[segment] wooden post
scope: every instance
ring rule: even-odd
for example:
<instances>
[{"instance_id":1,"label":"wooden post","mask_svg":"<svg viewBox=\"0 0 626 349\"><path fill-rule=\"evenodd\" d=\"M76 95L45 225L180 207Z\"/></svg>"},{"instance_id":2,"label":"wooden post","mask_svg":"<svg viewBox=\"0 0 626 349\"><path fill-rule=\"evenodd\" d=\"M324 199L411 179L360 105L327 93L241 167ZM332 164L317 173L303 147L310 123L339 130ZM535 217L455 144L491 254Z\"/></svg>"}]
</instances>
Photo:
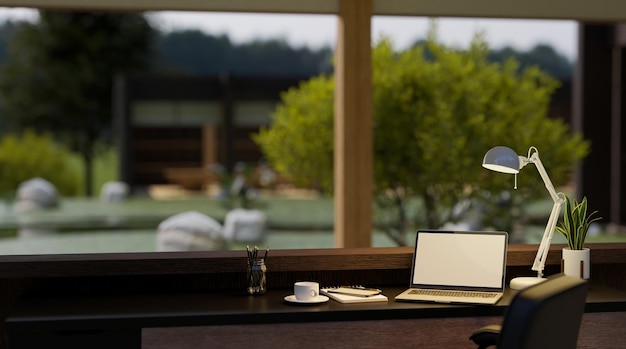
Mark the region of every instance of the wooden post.
<instances>
[{"instance_id":1,"label":"wooden post","mask_svg":"<svg viewBox=\"0 0 626 349\"><path fill-rule=\"evenodd\" d=\"M370 247L372 238L372 185L373 181L372 80L371 45L371 28L372 0L340 0L335 72L335 105L334 138L335 150L334 161L335 247Z\"/></svg>"},{"instance_id":2,"label":"wooden post","mask_svg":"<svg viewBox=\"0 0 626 349\"><path fill-rule=\"evenodd\" d=\"M219 143L218 142L218 133L217 126L212 124L203 125L202 132L202 166L204 167L218 162L218 156L217 151Z\"/></svg>"}]
</instances>

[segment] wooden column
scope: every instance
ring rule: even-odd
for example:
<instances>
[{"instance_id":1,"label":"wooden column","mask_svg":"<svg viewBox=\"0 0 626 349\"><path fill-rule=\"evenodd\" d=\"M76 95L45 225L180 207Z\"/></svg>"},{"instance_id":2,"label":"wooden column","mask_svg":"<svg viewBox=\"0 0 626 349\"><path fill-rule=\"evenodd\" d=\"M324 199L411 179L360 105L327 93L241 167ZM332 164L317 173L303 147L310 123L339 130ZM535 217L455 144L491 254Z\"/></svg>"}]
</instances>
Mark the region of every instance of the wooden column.
<instances>
[{"instance_id":1,"label":"wooden column","mask_svg":"<svg viewBox=\"0 0 626 349\"><path fill-rule=\"evenodd\" d=\"M205 167L218 162L218 154L217 150L219 149L218 134L218 126L211 124L207 124L202 126L202 166Z\"/></svg>"},{"instance_id":2,"label":"wooden column","mask_svg":"<svg viewBox=\"0 0 626 349\"><path fill-rule=\"evenodd\" d=\"M339 16L335 71L335 107L334 138L335 150L334 161L335 247L370 247L372 238L372 188L373 176L372 87L371 32L372 0L340 0Z\"/></svg>"}]
</instances>

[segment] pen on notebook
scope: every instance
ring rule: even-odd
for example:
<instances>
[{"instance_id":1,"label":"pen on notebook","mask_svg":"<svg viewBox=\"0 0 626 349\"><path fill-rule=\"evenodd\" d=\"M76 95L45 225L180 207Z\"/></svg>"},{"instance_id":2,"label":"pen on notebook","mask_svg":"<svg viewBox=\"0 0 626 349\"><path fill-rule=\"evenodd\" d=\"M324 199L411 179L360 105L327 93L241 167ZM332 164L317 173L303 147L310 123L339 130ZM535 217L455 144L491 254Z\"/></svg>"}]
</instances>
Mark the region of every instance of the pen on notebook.
<instances>
[{"instance_id":1,"label":"pen on notebook","mask_svg":"<svg viewBox=\"0 0 626 349\"><path fill-rule=\"evenodd\" d=\"M332 289L328 289L327 292L332 293L341 294L360 297L370 297L378 295L382 293L382 290L373 288L356 287L348 286L344 286Z\"/></svg>"},{"instance_id":2,"label":"pen on notebook","mask_svg":"<svg viewBox=\"0 0 626 349\"><path fill-rule=\"evenodd\" d=\"M341 288L347 288L351 289L367 291L378 292L382 292L382 290L375 288L369 288L361 286L341 286Z\"/></svg>"},{"instance_id":3,"label":"pen on notebook","mask_svg":"<svg viewBox=\"0 0 626 349\"><path fill-rule=\"evenodd\" d=\"M345 291L337 290L327 290L328 293L331 293L340 294L358 297L362 297L365 298L375 296L380 294L381 293L367 294L362 294L354 292Z\"/></svg>"}]
</instances>

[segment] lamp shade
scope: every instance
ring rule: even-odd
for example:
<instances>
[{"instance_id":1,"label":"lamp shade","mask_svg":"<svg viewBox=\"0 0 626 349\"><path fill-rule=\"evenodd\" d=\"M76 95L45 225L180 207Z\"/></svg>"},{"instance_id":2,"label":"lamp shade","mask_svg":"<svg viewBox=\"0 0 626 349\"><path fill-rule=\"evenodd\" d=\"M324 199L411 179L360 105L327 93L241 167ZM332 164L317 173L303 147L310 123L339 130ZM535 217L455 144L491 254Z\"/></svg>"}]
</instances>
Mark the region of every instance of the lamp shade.
<instances>
[{"instance_id":1,"label":"lamp shade","mask_svg":"<svg viewBox=\"0 0 626 349\"><path fill-rule=\"evenodd\" d=\"M520 167L520 162L519 157L511 148L503 146L497 146L492 148L485 154L482 165L486 168L495 171L503 173L514 174L519 173Z\"/></svg>"}]
</instances>

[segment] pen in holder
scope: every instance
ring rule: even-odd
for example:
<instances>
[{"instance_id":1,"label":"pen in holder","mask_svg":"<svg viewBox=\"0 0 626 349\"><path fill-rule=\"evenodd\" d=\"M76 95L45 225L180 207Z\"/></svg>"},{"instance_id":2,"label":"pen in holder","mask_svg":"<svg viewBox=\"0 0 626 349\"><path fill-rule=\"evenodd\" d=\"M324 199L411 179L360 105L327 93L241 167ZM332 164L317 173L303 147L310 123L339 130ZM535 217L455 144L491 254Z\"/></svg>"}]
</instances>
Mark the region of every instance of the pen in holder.
<instances>
[{"instance_id":1,"label":"pen in holder","mask_svg":"<svg viewBox=\"0 0 626 349\"><path fill-rule=\"evenodd\" d=\"M265 253L264 258L258 258L258 249L256 246L252 252L248 247L247 250L248 255L247 278L247 292L252 295L260 295L265 293L267 289L266 286L266 273L267 269L265 263L269 249L270 248L266 249Z\"/></svg>"}]
</instances>

